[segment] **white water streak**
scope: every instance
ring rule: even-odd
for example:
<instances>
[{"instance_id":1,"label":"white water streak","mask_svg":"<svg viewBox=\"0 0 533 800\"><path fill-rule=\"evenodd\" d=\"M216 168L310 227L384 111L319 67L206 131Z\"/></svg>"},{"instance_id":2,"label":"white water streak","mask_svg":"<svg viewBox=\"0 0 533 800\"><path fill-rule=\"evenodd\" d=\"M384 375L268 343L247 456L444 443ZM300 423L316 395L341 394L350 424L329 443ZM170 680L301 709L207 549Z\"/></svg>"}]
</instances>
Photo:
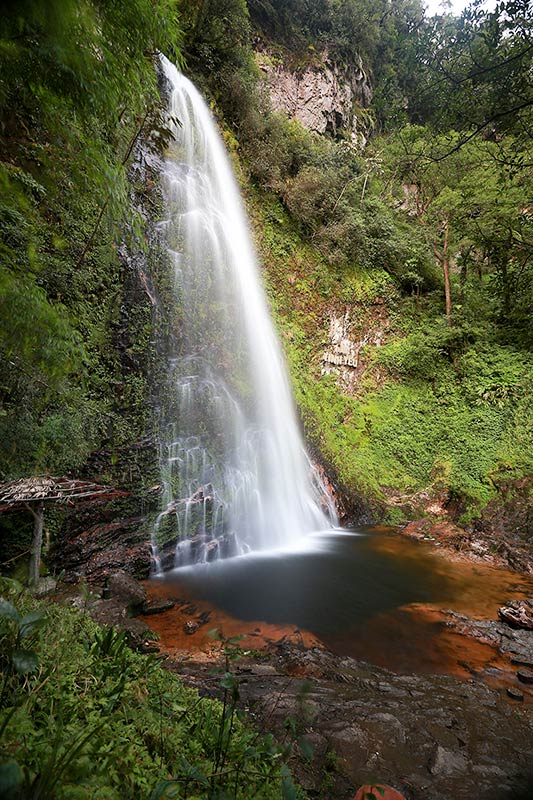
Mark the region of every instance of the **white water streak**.
<instances>
[{"instance_id":1,"label":"white water streak","mask_svg":"<svg viewBox=\"0 0 533 800\"><path fill-rule=\"evenodd\" d=\"M164 224L174 270L174 292L183 312L179 333L181 353L172 355L171 372L177 419L170 425L163 463L167 516L177 515L180 534L193 540L184 547L178 540L175 565L250 551L293 545L310 532L328 528L336 522L334 509L309 460L302 443L281 351L271 322L245 214L226 151L209 109L196 89L166 58L161 57L162 68L171 88L169 119L174 137L165 161L163 184L167 218ZM196 494L201 502L178 502Z\"/></svg>"}]
</instances>

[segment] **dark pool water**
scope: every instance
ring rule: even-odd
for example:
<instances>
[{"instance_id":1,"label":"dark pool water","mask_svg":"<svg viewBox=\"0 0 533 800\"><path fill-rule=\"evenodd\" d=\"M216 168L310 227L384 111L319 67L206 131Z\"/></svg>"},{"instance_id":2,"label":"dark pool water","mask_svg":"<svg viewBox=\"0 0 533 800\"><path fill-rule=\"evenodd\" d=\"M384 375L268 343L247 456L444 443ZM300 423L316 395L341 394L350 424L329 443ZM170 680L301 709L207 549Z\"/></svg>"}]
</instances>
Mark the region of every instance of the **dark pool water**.
<instances>
[{"instance_id":1,"label":"dark pool water","mask_svg":"<svg viewBox=\"0 0 533 800\"><path fill-rule=\"evenodd\" d=\"M486 662L490 655L485 652L473 653L466 637L450 634L439 610L450 608L479 618L496 619L498 606L509 598L533 590L533 581L489 566L451 560L449 555L386 529L362 529L355 531L329 532L312 538L310 548L302 551L254 555L176 571L165 576L166 591L209 603L241 621L260 621L276 625L291 625L313 633L334 651L395 668L423 671L457 672L463 660Z\"/></svg>"},{"instance_id":2,"label":"dark pool water","mask_svg":"<svg viewBox=\"0 0 533 800\"><path fill-rule=\"evenodd\" d=\"M316 549L305 552L286 552L233 559L175 572L175 578L194 595L204 599L243 620L259 620L279 624L294 624L323 636L339 633L376 615L410 603L427 603L452 599L453 588L445 576L436 572L424 550L407 540L399 551L388 552L376 546L378 537L369 533L343 532L314 537Z\"/></svg>"}]
</instances>

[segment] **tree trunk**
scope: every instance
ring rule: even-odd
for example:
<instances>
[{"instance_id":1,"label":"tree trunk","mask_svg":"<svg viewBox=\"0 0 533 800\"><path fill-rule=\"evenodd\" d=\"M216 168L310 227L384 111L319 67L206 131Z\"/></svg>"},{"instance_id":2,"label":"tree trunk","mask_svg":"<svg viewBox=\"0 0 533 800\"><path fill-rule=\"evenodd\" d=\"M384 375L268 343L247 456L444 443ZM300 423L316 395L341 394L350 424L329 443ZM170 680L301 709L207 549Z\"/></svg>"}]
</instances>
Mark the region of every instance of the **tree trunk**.
<instances>
[{"instance_id":1,"label":"tree trunk","mask_svg":"<svg viewBox=\"0 0 533 800\"><path fill-rule=\"evenodd\" d=\"M466 247L463 246L461 249L461 260L460 283L460 287L459 300L462 305L464 303L465 291L466 283L468 275L468 267L467 260L469 256L470 252L470 247L467 253Z\"/></svg>"},{"instance_id":2,"label":"tree trunk","mask_svg":"<svg viewBox=\"0 0 533 800\"><path fill-rule=\"evenodd\" d=\"M31 510L34 517L34 530L29 569L29 584L38 583L40 573L41 557L43 532L44 510L44 503L41 501Z\"/></svg>"},{"instance_id":3,"label":"tree trunk","mask_svg":"<svg viewBox=\"0 0 533 800\"><path fill-rule=\"evenodd\" d=\"M437 242L439 233L436 234L433 246L435 256L442 266L444 279L445 297L447 324L451 327L451 296L449 274L449 220L446 218L443 226L444 238L442 246L442 251L440 251Z\"/></svg>"},{"instance_id":4,"label":"tree trunk","mask_svg":"<svg viewBox=\"0 0 533 800\"><path fill-rule=\"evenodd\" d=\"M503 303L503 307L505 318L509 317L511 310L511 290L508 271L508 259L504 254L500 261L500 271L502 287Z\"/></svg>"},{"instance_id":5,"label":"tree trunk","mask_svg":"<svg viewBox=\"0 0 533 800\"><path fill-rule=\"evenodd\" d=\"M449 227L449 223L446 219L444 230L444 238L442 258L442 264L444 279L445 291L446 313L448 327L451 326L451 298L449 274L449 256L448 249Z\"/></svg>"}]
</instances>

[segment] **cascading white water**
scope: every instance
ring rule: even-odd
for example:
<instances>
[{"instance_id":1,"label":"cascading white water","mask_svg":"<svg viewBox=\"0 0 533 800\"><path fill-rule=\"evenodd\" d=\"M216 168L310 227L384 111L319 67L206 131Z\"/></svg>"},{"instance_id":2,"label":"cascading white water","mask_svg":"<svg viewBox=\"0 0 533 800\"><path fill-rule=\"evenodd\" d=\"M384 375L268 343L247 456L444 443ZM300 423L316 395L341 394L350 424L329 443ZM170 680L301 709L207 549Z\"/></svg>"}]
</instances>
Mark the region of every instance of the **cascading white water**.
<instances>
[{"instance_id":1,"label":"cascading white water","mask_svg":"<svg viewBox=\"0 0 533 800\"><path fill-rule=\"evenodd\" d=\"M160 61L170 88L169 123L174 139L167 153L162 179L167 218L163 222L167 245L174 267L174 287L177 303L183 310L178 336L180 345L170 364L169 401L172 416L162 454L164 509L158 519L152 542L159 570L260 549L292 545L310 532L329 528L336 520L334 508L303 447L281 351L270 319L244 211L226 151L207 106L194 86L164 56ZM168 562L173 547L173 563Z\"/></svg>"}]
</instances>

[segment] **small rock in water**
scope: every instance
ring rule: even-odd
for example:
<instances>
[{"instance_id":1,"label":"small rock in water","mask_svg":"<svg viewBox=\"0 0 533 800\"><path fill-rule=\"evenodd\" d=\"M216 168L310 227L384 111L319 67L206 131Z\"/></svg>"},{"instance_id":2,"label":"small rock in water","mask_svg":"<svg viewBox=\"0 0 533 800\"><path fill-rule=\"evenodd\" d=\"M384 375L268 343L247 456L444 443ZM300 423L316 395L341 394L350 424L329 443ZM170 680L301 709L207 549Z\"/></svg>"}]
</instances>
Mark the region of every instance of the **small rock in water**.
<instances>
[{"instance_id":1,"label":"small rock in water","mask_svg":"<svg viewBox=\"0 0 533 800\"><path fill-rule=\"evenodd\" d=\"M143 654L154 654L159 653L159 647L156 645L149 643L143 643L139 648Z\"/></svg>"},{"instance_id":2,"label":"small rock in water","mask_svg":"<svg viewBox=\"0 0 533 800\"><path fill-rule=\"evenodd\" d=\"M524 696L522 692L520 690L513 687L508 687L507 690L507 695L512 699L520 702L524 700Z\"/></svg>"},{"instance_id":3,"label":"small rock in water","mask_svg":"<svg viewBox=\"0 0 533 800\"><path fill-rule=\"evenodd\" d=\"M184 630L185 634L189 635L193 634L199 630L200 626L198 622L191 620L187 620L184 625Z\"/></svg>"},{"instance_id":4,"label":"small rock in water","mask_svg":"<svg viewBox=\"0 0 533 800\"><path fill-rule=\"evenodd\" d=\"M381 784L369 784L360 787L353 799L354 800L370 800L370 798L375 798L375 800L405 800L404 795L389 786Z\"/></svg>"},{"instance_id":5,"label":"small rock in water","mask_svg":"<svg viewBox=\"0 0 533 800\"><path fill-rule=\"evenodd\" d=\"M145 615L152 615L162 613L169 610L175 606L175 602L171 600L161 600L159 601L147 602L143 608L141 612Z\"/></svg>"},{"instance_id":6,"label":"small rock in water","mask_svg":"<svg viewBox=\"0 0 533 800\"><path fill-rule=\"evenodd\" d=\"M522 683L529 684L533 684L533 670L524 669L520 669L517 673L517 677Z\"/></svg>"},{"instance_id":7,"label":"small rock in water","mask_svg":"<svg viewBox=\"0 0 533 800\"><path fill-rule=\"evenodd\" d=\"M515 665L524 666L533 669L533 659L531 658L519 656L512 656L510 660L511 660L511 664Z\"/></svg>"}]
</instances>

